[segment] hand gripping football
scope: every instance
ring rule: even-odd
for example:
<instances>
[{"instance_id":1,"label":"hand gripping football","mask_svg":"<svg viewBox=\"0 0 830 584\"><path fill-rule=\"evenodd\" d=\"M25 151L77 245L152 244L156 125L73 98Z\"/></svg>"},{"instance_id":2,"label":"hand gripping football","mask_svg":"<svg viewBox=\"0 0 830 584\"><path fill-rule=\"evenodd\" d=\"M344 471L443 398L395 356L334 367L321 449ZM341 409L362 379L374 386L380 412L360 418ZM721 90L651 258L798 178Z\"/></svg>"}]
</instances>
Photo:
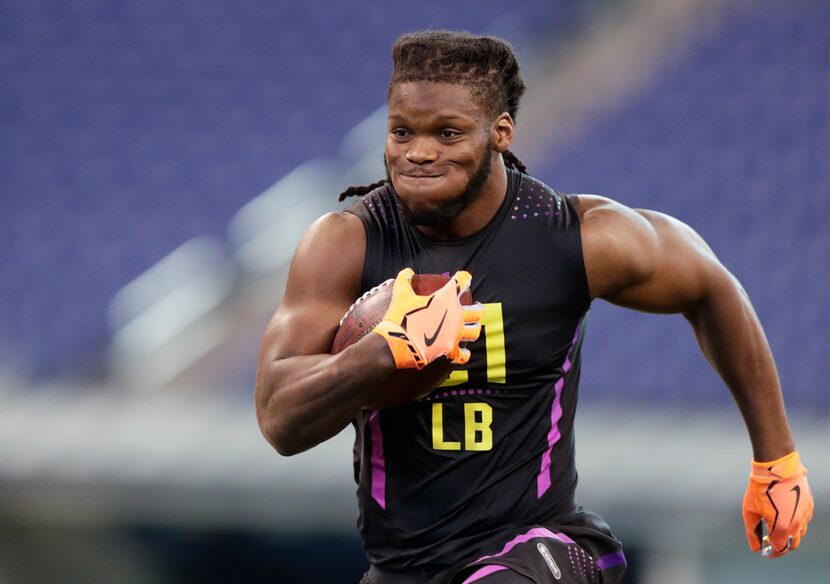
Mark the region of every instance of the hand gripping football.
<instances>
[{"instance_id":1,"label":"hand gripping football","mask_svg":"<svg viewBox=\"0 0 830 584\"><path fill-rule=\"evenodd\" d=\"M366 407L383 408L406 404L430 393L446 379L453 368L450 360L444 357L438 357L419 369L398 369L373 395ZM370 290L358 299L342 318L334 339L331 352L338 353L370 333L385 317L392 299L395 280L390 279ZM426 297L439 290L451 280L448 276L437 274L413 274L408 281L415 295ZM480 306L473 303L470 291L467 287L460 295L460 301L462 305L481 310ZM431 330L427 338L435 333Z\"/></svg>"},{"instance_id":2,"label":"hand gripping football","mask_svg":"<svg viewBox=\"0 0 830 584\"><path fill-rule=\"evenodd\" d=\"M393 284L391 301L384 317L373 331L385 339L395 359L397 368L402 369L414 368L421 369L438 357L446 357L456 364L464 364L469 360L470 352L462 344L477 339L480 333L483 308L479 305L463 306L460 300L462 293L469 289L472 277L467 271L458 271L448 282L432 293L422 295L414 291L411 284L414 273L412 269L407 268L400 271Z\"/></svg>"}]
</instances>

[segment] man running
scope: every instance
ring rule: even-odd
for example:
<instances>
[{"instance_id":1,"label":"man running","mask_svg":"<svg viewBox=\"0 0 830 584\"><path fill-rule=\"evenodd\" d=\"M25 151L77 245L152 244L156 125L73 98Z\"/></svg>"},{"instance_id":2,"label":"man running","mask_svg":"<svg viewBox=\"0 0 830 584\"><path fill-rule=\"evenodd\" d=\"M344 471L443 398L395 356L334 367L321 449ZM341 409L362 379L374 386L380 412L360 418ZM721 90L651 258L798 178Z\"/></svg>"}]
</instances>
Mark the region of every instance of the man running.
<instances>
[{"instance_id":1,"label":"man running","mask_svg":"<svg viewBox=\"0 0 830 584\"><path fill-rule=\"evenodd\" d=\"M365 187L351 187L342 195L359 197L347 211L325 215L312 225L294 255L284 297L262 339L256 390L257 419L264 436L282 455L296 454L327 440L351 423L356 426L355 467L360 509L359 529L371 564L365 583L618 582L626 565L621 546L602 519L577 504L573 428L586 312L596 297L643 312L681 313L688 319L705 354L733 394L747 426L754 455L743 511L750 548L778 557L797 547L812 516L813 500L788 425L774 362L762 330L744 290L692 228L654 211L634 210L600 196L562 195L532 177L510 150L523 84L512 48L501 39L444 31L404 34L393 47L393 71L388 96L388 131L385 150L386 179ZM424 398L401 407L380 410L364 407L375 390L399 368L417 368L448 356L459 365L443 385ZM389 278L396 278L390 311L375 331L335 356L328 353L341 317L358 296ZM446 287L423 300L411 292L412 273L454 273ZM479 306L462 307L457 297L469 286Z\"/></svg>"}]
</instances>

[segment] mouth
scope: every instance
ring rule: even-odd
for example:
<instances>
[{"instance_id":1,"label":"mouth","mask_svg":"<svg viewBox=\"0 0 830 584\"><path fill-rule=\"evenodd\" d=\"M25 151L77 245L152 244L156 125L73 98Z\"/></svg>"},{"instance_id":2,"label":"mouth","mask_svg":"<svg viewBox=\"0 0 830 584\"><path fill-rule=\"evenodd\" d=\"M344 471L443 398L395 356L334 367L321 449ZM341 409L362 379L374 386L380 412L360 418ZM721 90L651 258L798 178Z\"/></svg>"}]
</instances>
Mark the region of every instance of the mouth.
<instances>
[{"instance_id":1,"label":"mouth","mask_svg":"<svg viewBox=\"0 0 830 584\"><path fill-rule=\"evenodd\" d=\"M411 172L403 172L399 173L401 177L409 179L417 179L421 180L426 179L434 179L442 177L444 173L427 173L415 171Z\"/></svg>"}]
</instances>

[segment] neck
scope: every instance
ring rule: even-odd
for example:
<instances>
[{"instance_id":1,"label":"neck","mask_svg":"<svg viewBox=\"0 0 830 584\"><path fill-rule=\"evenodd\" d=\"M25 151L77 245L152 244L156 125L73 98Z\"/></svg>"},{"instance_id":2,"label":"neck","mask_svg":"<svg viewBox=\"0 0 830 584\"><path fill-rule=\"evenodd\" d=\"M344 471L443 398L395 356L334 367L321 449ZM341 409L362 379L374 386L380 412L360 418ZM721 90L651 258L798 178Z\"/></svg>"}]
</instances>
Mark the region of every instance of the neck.
<instances>
[{"instance_id":1,"label":"neck","mask_svg":"<svg viewBox=\"0 0 830 584\"><path fill-rule=\"evenodd\" d=\"M428 236L439 239L454 239L466 237L474 234L482 229L491 221L498 211L507 193L507 173L501 155L497 155L497 159L493 161L490 176L484 188L478 197L461 213L457 217L447 224L434 226L417 226L418 230Z\"/></svg>"}]
</instances>

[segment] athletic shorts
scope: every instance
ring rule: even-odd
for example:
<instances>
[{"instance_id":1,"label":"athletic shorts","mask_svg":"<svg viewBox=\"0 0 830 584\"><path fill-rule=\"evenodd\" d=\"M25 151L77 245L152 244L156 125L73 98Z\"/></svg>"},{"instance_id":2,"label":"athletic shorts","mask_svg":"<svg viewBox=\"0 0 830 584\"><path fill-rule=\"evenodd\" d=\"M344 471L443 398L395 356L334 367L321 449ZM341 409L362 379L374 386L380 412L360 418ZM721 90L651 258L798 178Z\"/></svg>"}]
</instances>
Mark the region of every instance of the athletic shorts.
<instances>
[{"instance_id":1,"label":"athletic shorts","mask_svg":"<svg viewBox=\"0 0 830 584\"><path fill-rule=\"evenodd\" d=\"M621 550L611 555L595 558L580 545L564 533L536 526L505 543L498 552L483 556L456 571L448 581L454 584L602 584L616 581L608 571L616 567L621 575L625 567L625 560Z\"/></svg>"},{"instance_id":2,"label":"athletic shorts","mask_svg":"<svg viewBox=\"0 0 830 584\"><path fill-rule=\"evenodd\" d=\"M625 557L617 542L609 534L609 539L617 543L617 547L609 549L604 545L597 549L594 538L577 541L559 530L542 526L531 526L522 530L514 537L487 547L477 559L461 563L432 576L395 575L373 568L363 578L360 584L483 584L614 584L619 582L626 567Z\"/></svg>"}]
</instances>

